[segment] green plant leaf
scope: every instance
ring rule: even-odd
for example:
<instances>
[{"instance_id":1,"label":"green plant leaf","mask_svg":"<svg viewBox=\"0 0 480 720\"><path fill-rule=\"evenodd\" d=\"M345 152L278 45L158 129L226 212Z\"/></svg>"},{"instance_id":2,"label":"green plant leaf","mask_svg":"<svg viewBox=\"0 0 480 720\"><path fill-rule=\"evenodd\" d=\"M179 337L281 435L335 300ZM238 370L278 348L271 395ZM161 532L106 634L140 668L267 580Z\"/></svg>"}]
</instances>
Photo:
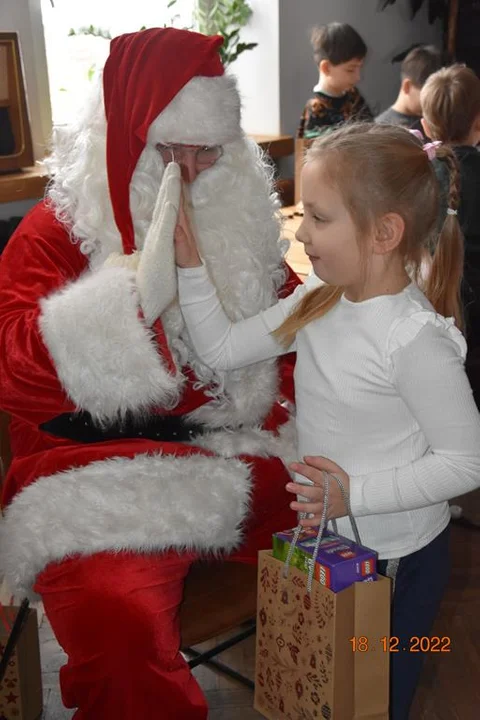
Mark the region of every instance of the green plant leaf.
<instances>
[{"instance_id":1,"label":"green plant leaf","mask_svg":"<svg viewBox=\"0 0 480 720\"><path fill-rule=\"evenodd\" d=\"M243 52L257 47L257 43L239 43L241 29L248 23L253 11L246 0L196 0L195 13L195 24L198 31L208 35L219 34L223 36L225 42L219 51L223 64L227 67Z\"/></svg>"},{"instance_id":2,"label":"green plant leaf","mask_svg":"<svg viewBox=\"0 0 480 720\"><path fill-rule=\"evenodd\" d=\"M249 50L251 50L258 46L258 43L254 42L255 43L239 43L237 47L237 49L240 53Z\"/></svg>"}]
</instances>

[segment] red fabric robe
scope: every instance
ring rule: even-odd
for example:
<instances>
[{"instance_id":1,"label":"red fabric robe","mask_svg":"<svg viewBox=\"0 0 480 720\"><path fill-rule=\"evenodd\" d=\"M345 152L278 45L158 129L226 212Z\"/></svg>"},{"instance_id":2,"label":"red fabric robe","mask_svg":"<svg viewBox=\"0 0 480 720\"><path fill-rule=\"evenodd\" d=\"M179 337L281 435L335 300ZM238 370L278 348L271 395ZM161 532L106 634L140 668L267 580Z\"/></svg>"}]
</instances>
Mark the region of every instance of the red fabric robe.
<instances>
[{"instance_id":1,"label":"red fabric robe","mask_svg":"<svg viewBox=\"0 0 480 720\"><path fill-rule=\"evenodd\" d=\"M12 464L3 487L3 501L16 535L7 542L16 549L11 556L10 573L22 591L29 589L36 576L48 563L76 553L86 554L121 549L148 551L188 548L196 552L231 551L256 527L255 546L269 545L271 531L294 521L284 488L289 476L279 458L269 456L279 429L290 416L279 401L292 394L292 360L288 356L281 363L282 385L263 423L268 450L236 457L219 457L213 452L191 444L155 441L138 438L83 444L51 435L39 429L39 425L61 414L79 409L95 412L95 403L104 401L154 413L186 414L213 399L195 386L196 379L188 367L182 369L181 391L173 408L162 406L163 386L143 388L157 371L172 377L171 356L160 321L151 332L144 327L127 270L116 268L89 271L87 259L43 202L24 219L0 259L0 288L1 408L11 416ZM291 272L282 294L290 293L299 281ZM137 332L136 341L129 343L129 332ZM276 508L282 517L275 520ZM119 353L119 337L124 345ZM254 550L246 558L253 560Z\"/></svg>"}]
</instances>

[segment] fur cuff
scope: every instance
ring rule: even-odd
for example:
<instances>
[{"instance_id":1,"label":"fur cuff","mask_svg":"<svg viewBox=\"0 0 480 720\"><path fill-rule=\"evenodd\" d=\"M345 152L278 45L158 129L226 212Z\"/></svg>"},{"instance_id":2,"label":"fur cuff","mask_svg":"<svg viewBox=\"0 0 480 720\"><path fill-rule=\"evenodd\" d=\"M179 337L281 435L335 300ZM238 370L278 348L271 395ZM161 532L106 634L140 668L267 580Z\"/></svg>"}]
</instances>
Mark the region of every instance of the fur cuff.
<instances>
[{"instance_id":1,"label":"fur cuff","mask_svg":"<svg viewBox=\"0 0 480 720\"><path fill-rule=\"evenodd\" d=\"M0 570L4 571L14 593L29 593L37 575L49 564L74 554L92 554L97 552L130 550L146 553L173 548L203 552L231 551L241 540L241 525L248 511L251 484L249 467L239 460L192 455L181 457L156 455L139 455L132 459L117 457L39 479L20 493L6 510L4 522L0 525Z\"/></svg>"},{"instance_id":2,"label":"fur cuff","mask_svg":"<svg viewBox=\"0 0 480 720\"><path fill-rule=\"evenodd\" d=\"M128 411L139 413L153 406L168 408L176 405L182 378L171 376L164 366L153 336L139 318L139 305L133 272L127 268L107 267L93 273L89 273L42 301L39 323L43 339L55 364L60 381L70 397L79 409L88 410L98 422L122 419Z\"/></svg>"}]
</instances>

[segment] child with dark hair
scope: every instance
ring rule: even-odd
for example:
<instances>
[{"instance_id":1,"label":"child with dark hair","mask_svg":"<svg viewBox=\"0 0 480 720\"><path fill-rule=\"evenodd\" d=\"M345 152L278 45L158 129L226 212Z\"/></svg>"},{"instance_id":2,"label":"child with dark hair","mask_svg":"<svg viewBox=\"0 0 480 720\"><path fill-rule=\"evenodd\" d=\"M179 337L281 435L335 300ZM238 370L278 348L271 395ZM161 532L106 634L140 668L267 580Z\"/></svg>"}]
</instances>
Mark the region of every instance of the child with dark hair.
<instances>
[{"instance_id":1,"label":"child with dark hair","mask_svg":"<svg viewBox=\"0 0 480 720\"><path fill-rule=\"evenodd\" d=\"M430 75L440 69L442 65L442 58L441 53L436 47L421 45L411 50L404 59L401 66L401 85L397 99L392 106L377 116L376 123L400 125L409 128L421 129L420 124L421 114L420 93L422 88Z\"/></svg>"},{"instance_id":2,"label":"child with dark hair","mask_svg":"<svg viewBox=\"0 0 480 720\"><path fill-rule=\"evenodd\" d=\"M371 120L373 116L366 102L356 87L361 75L361 71L367 52L367 48L362 38L349 24L334 22L322 27L315 28L312 32L311 39L315 62L319 71L319 83L313 88L314 96L308 100L303 111L297 135L301 138L313 138L349 119Z\"/></svg>"}]
</instances>

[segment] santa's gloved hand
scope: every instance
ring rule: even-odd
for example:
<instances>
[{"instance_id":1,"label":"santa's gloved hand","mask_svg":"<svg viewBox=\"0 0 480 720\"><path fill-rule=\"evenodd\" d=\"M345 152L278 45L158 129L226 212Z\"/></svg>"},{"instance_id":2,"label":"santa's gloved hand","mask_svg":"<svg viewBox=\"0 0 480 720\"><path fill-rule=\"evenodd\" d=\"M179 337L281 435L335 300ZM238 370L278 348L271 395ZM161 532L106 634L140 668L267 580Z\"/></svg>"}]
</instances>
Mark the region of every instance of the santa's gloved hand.
<instances>
[{"instance_id":1,"label":"santa's gloved hand","mask_svg":"<svg viewBox=\"0 0 480 720\"><path fill-rule=\"evenodd\" d=\"M166 166L150 225L138 265L137 278L137 285L144 317L146 324L151 326L176 296L177 290L177 281L175 260L174 237L180 204L181 188L181 172L178 163L171 162Z\"/></svg>"}]
</instances>

